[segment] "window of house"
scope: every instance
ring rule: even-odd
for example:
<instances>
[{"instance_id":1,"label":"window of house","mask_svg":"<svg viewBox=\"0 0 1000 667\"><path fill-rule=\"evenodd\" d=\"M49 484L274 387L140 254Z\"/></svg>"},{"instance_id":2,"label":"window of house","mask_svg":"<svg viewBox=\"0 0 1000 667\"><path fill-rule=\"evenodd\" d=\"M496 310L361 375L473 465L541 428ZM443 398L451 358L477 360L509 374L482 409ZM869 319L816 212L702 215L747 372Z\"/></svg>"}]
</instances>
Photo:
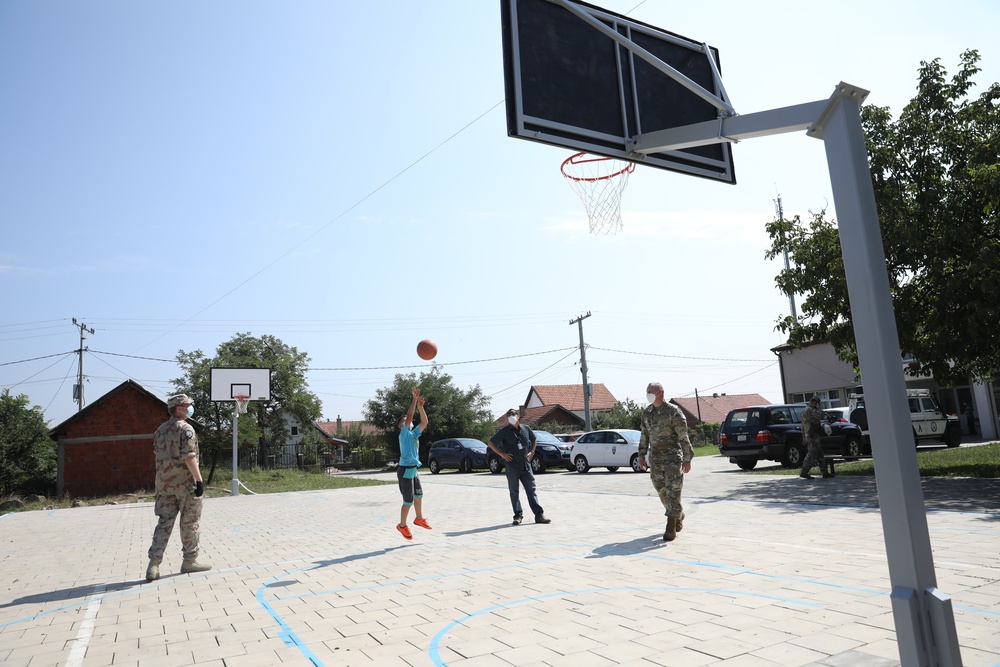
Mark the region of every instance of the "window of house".
<instances>
[{"instance_id":1,"label":"window of house","mask_svg":"<svg viewBox=\"0 0 1000 667\"><path fill-rule=\"evenodd\" d=\"M297 436L298 434L298 426L291 426L291 436Z\"/></svg>"}]
</instances>

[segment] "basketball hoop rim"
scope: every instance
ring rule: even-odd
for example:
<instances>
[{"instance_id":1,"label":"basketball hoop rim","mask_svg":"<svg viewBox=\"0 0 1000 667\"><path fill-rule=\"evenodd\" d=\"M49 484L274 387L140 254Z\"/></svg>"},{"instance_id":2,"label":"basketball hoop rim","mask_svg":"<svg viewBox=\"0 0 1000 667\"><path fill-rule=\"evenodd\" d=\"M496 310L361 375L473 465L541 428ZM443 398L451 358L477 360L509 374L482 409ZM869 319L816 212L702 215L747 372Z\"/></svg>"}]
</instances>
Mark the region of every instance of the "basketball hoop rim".
<instances>
[{"instance_id":1,"label":"basketball hoop rim","mask_svg":"<svg viewBox=\"0 0 1000 667\"><path fill-rule=\"evenodd\" d=\"M589 162L594 162L612 160L624 161L618 158L614 158L603 156L597 156L587 159L578 159L589 154L585 152L579 152L572 155L562 162L560 169L565 178L580 182L594 182L603 180L607 180L635 171L636 164L632 162L627 162L626 167L613 173L596 177L583 177L575 176L566 172L566 166L570 164L574 165Z\"/></svg>"}]
</instances>

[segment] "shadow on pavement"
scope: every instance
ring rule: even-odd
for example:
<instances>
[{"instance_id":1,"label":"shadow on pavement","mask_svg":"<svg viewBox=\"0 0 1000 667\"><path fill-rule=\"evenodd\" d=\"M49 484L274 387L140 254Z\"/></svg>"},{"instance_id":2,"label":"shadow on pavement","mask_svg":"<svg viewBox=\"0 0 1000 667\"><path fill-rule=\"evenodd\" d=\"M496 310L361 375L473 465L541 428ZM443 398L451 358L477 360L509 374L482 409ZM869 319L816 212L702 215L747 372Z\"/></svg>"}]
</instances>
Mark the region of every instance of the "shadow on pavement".
<instances>
[{"instance_id":1,"label":"shadow on pavement","mask_svg":"<svg viewBox=\"0 0 1000 667\"><path fill-rule=\"evenodd\" d=\"M69 600L87 597L96 593L95 583L43 593L39 593L15 599L7 603L0 605L0 608L15 607L20 605ZM99 594L103 595L133 588L146 584L145 579L133 581L104 584ZM168 578L174 575L166 575L160 579Z\"/></svg>"},{"instance_id":2,"label":"shadow on pavement","mask_svg":"<svg viewBox=\"0 0 1000 667\"><path fill-rule=\"evenodd\" d=\"M879 508L876 477L841 476L831 479L804 480L795 475L748 481L735 489L713 497L717 500L760 502L787 505L787 512L818 511L828 507L842 507ZM925 506L929 511L948 511L993 514L989 520L1000 520L1000 480L976 478L954 478L935 477L921 479Z\"/></svg>"},{"instance_id":3,"label":"shadow on pavement","mask_svg":"<svg viewBox=\"0 0 1000 667\"><path fill-rule=\"evenodd\" d=\"M625 542L613 542L597 547L593 550L592 554L587 556L588 559L597 558L602 558L610 556L632 555L639 554L655 549L663 547L665 543L661 534L656 534L651 536L638 538Z\"/></svg>"}]
</instances>

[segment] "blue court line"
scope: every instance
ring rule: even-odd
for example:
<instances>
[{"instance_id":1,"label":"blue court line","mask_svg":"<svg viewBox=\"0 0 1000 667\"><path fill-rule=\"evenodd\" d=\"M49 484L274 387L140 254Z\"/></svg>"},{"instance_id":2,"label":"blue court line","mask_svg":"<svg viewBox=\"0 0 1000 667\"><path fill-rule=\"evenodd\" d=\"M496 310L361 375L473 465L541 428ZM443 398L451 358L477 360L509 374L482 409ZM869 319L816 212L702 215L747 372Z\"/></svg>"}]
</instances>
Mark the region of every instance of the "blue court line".
<instances>
[{"instance_id":1,"label":"blue court line","mask_svg":"<svg viewBox=\"0 0 1000 667\"><path fill-rule=\"evenodd\" d=\"M438 667L447 667L447 663L442 660L438 647L442 638L455 627L476 616L489 613L521 604L537 602L552 598L590 593L604 593L618 591L696 592L713 594L742 596L768 599L778 602L783 602L820 609L822 605L801 601L796 599L723 589L700 588L694 587L650 587L628 586L624 587L597 589L580 589L530 597L490 606L468 614L463 617L448 624L432 638L429 648L429 656L434 664Z\"/></svg>"}]
</instances>

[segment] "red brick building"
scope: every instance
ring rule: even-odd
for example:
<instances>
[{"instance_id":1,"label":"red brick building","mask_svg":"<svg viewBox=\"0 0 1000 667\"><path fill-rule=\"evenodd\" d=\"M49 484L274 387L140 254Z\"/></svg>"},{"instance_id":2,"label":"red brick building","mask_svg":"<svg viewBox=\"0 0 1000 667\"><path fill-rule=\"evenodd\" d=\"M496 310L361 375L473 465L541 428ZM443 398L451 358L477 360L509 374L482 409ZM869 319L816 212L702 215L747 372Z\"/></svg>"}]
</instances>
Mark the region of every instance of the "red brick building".
<instances>
[{"instance_id":1,"label":"red brick building","mask_svg":"<svg viewBox=\"0 0 1000 667\"><path fill-rule=\"evenodd\" d=\"M153 433L168 417L166 402L129 379L51 430L51 436L56 441L58 450L57 489L58 497L91 497L131 492L142 489L153 489L155 481ZM192 422L197 431L202 427Z\"/></svg>"}]
</instances>

